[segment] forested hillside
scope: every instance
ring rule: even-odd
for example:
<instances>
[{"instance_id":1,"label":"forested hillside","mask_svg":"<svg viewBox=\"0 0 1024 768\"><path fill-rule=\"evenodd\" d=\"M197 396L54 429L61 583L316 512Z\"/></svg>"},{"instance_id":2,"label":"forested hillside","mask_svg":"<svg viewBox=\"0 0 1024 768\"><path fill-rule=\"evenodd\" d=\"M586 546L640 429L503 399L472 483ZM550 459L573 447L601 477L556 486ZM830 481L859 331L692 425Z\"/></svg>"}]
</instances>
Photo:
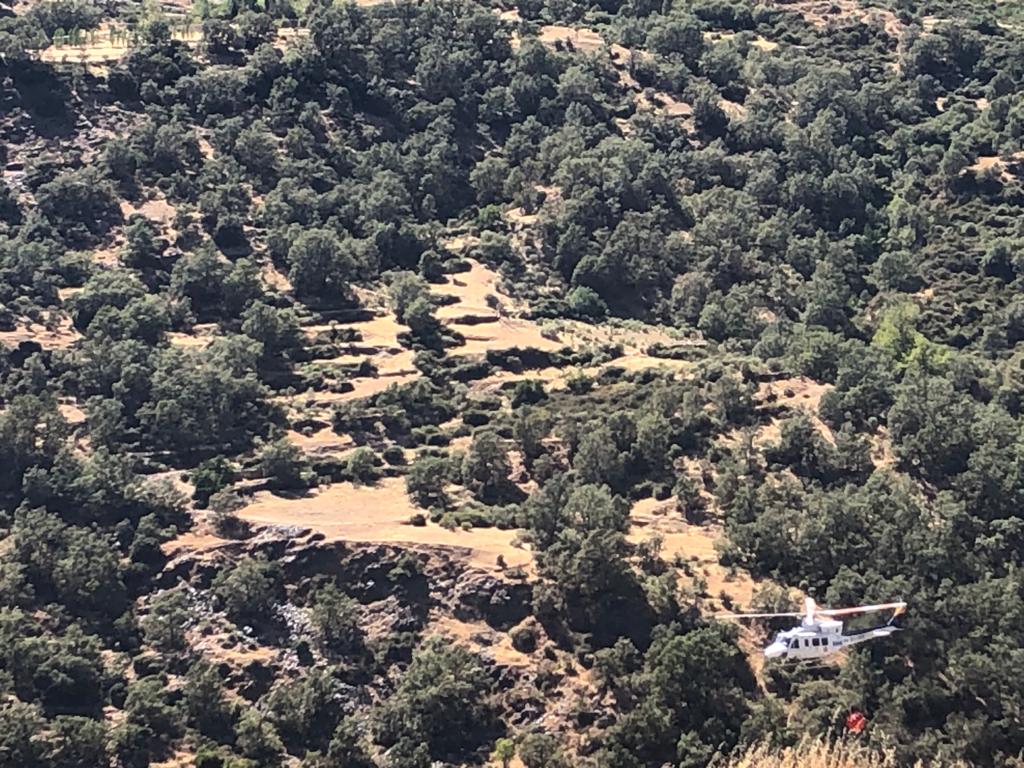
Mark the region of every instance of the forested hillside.
<instances>
[{"instance_id":1,"label":"forested hillside","mask_svg":"<svg viewBox=\"0 0 1024 768\"><path fill-rule=\"evenodd\" d=\"M724 765L1018 765L1024 748L1024 186L1024 16L1018 3L939 0L520 0L391 2L18 0L0 14L0 767L427 768L435 764L615 768ZM713 614L734 609L793 610L805 594L832 606L906 598L904 630L813 668L763 660L758 649L775 625L724 623ZM844 732L850 711L867 716L862 734Z\"/></svg>"}]
</instances>

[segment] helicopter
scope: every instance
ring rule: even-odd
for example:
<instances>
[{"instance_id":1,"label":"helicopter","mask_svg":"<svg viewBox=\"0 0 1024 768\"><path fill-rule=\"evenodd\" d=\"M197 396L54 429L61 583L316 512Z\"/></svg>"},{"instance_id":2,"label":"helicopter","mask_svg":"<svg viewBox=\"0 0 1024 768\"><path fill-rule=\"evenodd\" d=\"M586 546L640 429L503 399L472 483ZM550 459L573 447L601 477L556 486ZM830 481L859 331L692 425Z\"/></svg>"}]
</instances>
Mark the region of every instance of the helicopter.
<instances>
[{"instance_id":1,"label":"helicopter","mask_svg":"<svg viewBox=\"0 0 1024 768\"><path fill-rule=\"evenodd\" d=\"M895 619L906 610L907 603L903 601L835 609L819 608L812 597L806 597L804 613L739 613L719 614L718 618L735 619L776 618L787 617L803 619L799 626L779 632L763 651L765 658L804 661L822 659L851 646L870 640L889 636L901 628L894 625ZM843 634L843 622L835 617L883 612L892 611L893 615L886 624Z\"/></svg>"}]
</instances>

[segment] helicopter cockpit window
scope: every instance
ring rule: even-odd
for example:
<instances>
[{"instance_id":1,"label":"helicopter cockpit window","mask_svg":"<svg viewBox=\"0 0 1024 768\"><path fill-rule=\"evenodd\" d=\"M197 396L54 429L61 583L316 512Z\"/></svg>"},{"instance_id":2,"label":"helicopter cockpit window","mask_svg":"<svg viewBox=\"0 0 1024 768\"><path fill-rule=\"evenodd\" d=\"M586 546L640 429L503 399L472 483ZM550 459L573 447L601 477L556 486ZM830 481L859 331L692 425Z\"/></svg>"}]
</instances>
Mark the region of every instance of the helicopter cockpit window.
<instances>
[{"instance_id":1,"label":"helicopter cockpit window","mask_svg":"<svg viewBox=\"0 0 1024 768\"><path fill-rule=\"evenodd\" d=\"M795 649L799 647L799 640L798 638L794 638L790 640L789 646L791 649Z\"/></svg>"}]
</instances>

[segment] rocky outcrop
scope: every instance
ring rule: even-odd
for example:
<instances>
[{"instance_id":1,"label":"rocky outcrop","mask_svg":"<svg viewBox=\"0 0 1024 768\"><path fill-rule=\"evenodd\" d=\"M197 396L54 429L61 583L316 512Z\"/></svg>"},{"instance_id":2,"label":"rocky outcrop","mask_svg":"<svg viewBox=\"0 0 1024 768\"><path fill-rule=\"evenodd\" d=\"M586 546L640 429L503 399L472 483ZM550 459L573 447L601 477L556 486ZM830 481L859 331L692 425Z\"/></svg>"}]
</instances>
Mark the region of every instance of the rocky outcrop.
<instances>
[{"instance_id":1,"label":"rocky outcrop","mask_svg":"<svg viewBox=\"0 0 1024 768\"><path fill-rule=\"evenodd\" d=\"M455 617L461 620L482 620L496 629L506 630L519 623L532 612L532 586L525 583L511 582L477 570L466 570L453 586L446 603Z\"/></svg>"}]
</instances>

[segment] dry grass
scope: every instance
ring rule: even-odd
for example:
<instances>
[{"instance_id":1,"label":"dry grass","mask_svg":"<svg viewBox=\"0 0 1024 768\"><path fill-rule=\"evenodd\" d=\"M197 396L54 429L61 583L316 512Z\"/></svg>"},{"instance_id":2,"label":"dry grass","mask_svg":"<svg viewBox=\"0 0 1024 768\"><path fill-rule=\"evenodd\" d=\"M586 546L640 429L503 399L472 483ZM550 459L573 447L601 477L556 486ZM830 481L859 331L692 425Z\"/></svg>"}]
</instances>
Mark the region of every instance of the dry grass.
<instances>
[{"instance_id":1,"label":"dry grass","mask_svg":"<svg viewBox=\"0 0 1024 768\"><path fill-rule=\"evenodd\" d=\"M308 436L294 430L288 431L287 436L292 443L307 453L312 454L329 454L347 450L354 448L354 441L347 435L339 435L329 427L325 427Z\"/></svg>"},{"instance_id":2,"label":"dry grass","mask_svg":"<svg viewBox=\"0 0 1024 768\"><path fill-rule=\"evenodd\" d=\"M775 5L783 9L797 12L809 23L820 28L824 28L844 20L855 19L867 25L882 27L889 36L899 39L905 32L906 28L893 11L879 8L867 8L855 0L798 0L791 2L776 0Z\"/></svg>"},{"instance_id":3,"label":"dry grass","mask_svg":"<svg viewBox=\"0 0 1024 768\"><path fill-rule=\"evenodd\" d=\"M482 621L463 621L447 615L438 615L424 631L424 635L436 634L474 650L491 659L496 663L504 666L529 667L536 663L531 656L515 649L507 632L498 632Z\"/></svg>"},{"instance_id":4,"label":"dry grass","mask_svg":"<svg viewBox=\"0 0 1024 768\"><path fill-rule=\"evenodd\" d=\"M87 418L85 412L81 410L75 400L72 399L66 402L63 402L58 405L59 410L69 425L73 426L84 423Z\"/></svg>"},{"instance_id":5,"label":"dry grass","mask_svg":"<svg viewBox=\"0 0 1024 768\"><path fill-rule=\"evenodd\" d=\"M560 342L544 338L541 326L533 321L512 317L524 309L523 302L504 293L500 287L501 277L497 272L473 260L469 260L471 267L470 271L450 276L445 285L433 288L436 293L455 298L456 302L441 307L436 314L442 321L465 337L466 343L458 350L460 354L482 354L491 349L507 349L513 347L534 347L551 351L564 345Z\"/></svg>"},{"instance_id":6,"label":"dry grass","mask_svg":"<svg viewBox=\"0 0 1024 768\"><path fill-rule=\"evenodd\" d=\"M286 498L266 492L257 492L253 502L239 512L239 517L254 525L298 526L322 532L328 540L370 543L386 543L445 548L478 567L497 571L496 560L501 554L509 567L522 566L532 570L532 552L512 545L517 532L492 528L450 531L434 524L418 527L407 524L412 515L423 511L412 504L405 491L404 479L386 478L371 486L357 486L350 483L339 483L299 498Z\"/></svg>"},{"instance_id":7,"label":"dry grass","mask_svg":"<svg viewBox=\"0 0 1024 768\"><path fill-rule=\"evenodd\" d=\"M592 53L598 50L604 45L604 41L600 34L589 28L577 28L561 25L546 25L541 28L538 38L541 42L553 48L560 44L565 47L571 46L575 50Z\"/></svg>"},{"instance_id":8,"label":"dry grass","mask_svg":"<svg viewBox=\"0 0 1024 768\"><path fill-rule=\"evenodd\" d=\"M52 319L46 325L25 320L20 323L11 331L0 331L0 347L15 347L24 341L30 341L38 343L45 349L68 348L80 339L80 335L72 326L70 318L62 314L52 313Z\"/></svg>"},{"instance_id":9,"label":"dry grass","mask_svg":"<svg viewBox=\"0 0 1024 768\"><path fill-rule=\"evenodd\" d=\"M554 351L564 346L563 342L544 337L540 326L533 321L509 318L502 318L496 322L483 325L466 325L455 322L449 323L450 327L460 332L465 338L465 343L458 348L458 354L481 355L490 350L531 347L547 351Z\"/></svg>"},{"instance_id":10,"label":"dry grass","mask_svg":"<svg viewBox=\"0 0 1024 768\"><path fill-rule=\"evenodd\" d=\"M756 745L742 756L733 759L727 764L729 768L895 768L898 764L892 756L873 753L855 741L832 743L817 741L809 741L792 748L779 749L766 744ZM924 764L918 761L917 768L923 768Z\"/></svg>"},{"instance_id":11,"label":"dry grass","mask_svg":"<svg viewBox=\"0 0 1024 768\"><path fill-rule=\"evenodd\" d=\"M184 348L201 348L206 346L213 341L218 334L218 325L215 323L200 323L192 326L191 330L187 333L181 332L169 332L166 334L169 342L173 345Z\"/></svg>"},{"instance_id":12,"label":"dry grass","mask_svg":"<svg viewBox=\"0 0 1024 768\"><path fill-rule=\"evenodd\" d=\"M174 219L177 210L170 203L163 199L148 200L137 206L127 201L122 201L120 205L122 214L126 220L133 215L142 215L157 224L168 226Z\"/></svg>"},{"instance_id":13,"label":"dry grass","mask_svg":"<svg viewBox=\"0 0 1024 768\"><path fill-rule=\"evenodd\" d=\"M642 91L635 95L634 99L639 109L647 109L655 111L666 117L675 119L688 120L692 118L693 110L691 105L663 91L656 91L650 96Z\"/></svg>"},{"instance_id":14,"label":"dry grass","mask_svg":"<svg viewBox=\"0 0 1024 768\"><path fill-rule=\"evenodd\" d=\"M269 260L262 268L262 277L264 282L268 287L278 291L287 293L292 291L292 286L287 276L278 270Z\"/></svg>"},{"instance_id":15,"label":"dry grass","mask_svg":"<svg viewBox=\"0 0 1024 768\"><path fill-rule=\"evenodd\" d=\"M195 757L193 753L181 750L176 750L173 755L166 760L150 763L150 768L190 768L194 765Z\"/></svg>"},{"instance_id":16,"label":"dry grass","mask_svg":"<svg viewBox=\"0 0 1024 768\"><path fill-rule=\"evenodd\" d=\"M113 41L110 26L102 26L95 31L95 42L89 42L81 46L63 45L59 47L51 45L39 52L39 59L51 63L72 63L88 65L102 65L118 61L129 52L130 47L126 40ZM193 46L198 45L202 38L201 32L197 25L186 34L183 30L176 29L171 33L174 39L181 40Z\"/></svg>"},{"instance_id":17,"label":"dry grass","mask_svg":"<svg viewBox=\"0 0 1024 768\"><path fill-rule=\"evenodd\" d=\"M571 370L557 367L548 367L519 373L503 370L499 371L485 378L473 382L470 386L470 390L476 394L494 393L509 383L528 380L536 380L542 382L547 391L564 389L566 385L566 379ZM584 369L586 373L593 375L597 373L598 369Z\"/></svg>"},{"instance_id":18,"label":"dry grass","mask_svg":"<svg viewBox=\"0 0 1024 768\"><path fill-rule=\"evenodd\" d=\"M469 272L461 273L450 276L445 285L434 287L434 292L456 298L458 302L440 307L436 314L442 321L455 321L459 318L469 315L498 318L499 312L488 304L488 296L492 302L496 301L499 306L511 309L515 302L509 297L501 292L499 288L500 276L492 270L477 262L470 260L471 268Z\"/></svg>"},{"instance_id":19,"label":"dry grass","mask_svg":"<svg viewBox=\"0 0 1024 768\"><path fill-rule=\"evenodd\" d=\"M819 409L821 400L825 393L832 389L831 384L817 382L804 376L800 376L760 384L755 398L762 403L791 410L799 408L803 408L816 413Z\"/></svg>"},{"instance_id":20,"label":"dry grass","mask_svg":"<svg viewBox=\"0 0 1024 768\"><path fill-rule=\"evenodd\" d=\"M674 500L662 501L650 498L637 501L630 513L631 528L627 538L630 542L639 543L656 536L662 539L661 556L670 563L677 557L689 562L692 570L706 582L708 594L716 600L723 591L735 602L742 605L750 605L756 584L746 572L738 570L731 573L719 563L715 543L721 537L721 528L711 524L698 526L687 523L676 508Z\"/></svg>"},{"instance_id":21,"label":"dry grass","mask_svg":"<svg viewBox=\"0 0 1024 768\"><path fill-rule=\"evenodd\" d=\"M1005 183L1013 182L1016 178L1014 174L1008 167L1007 161L1003 157L992 155L994 156L979 156L975 163L964 169L964 173L970 172L978 176L982 175L989 172L998 174L999 178ZM1008 157L1012 164L1024 158L1024 152L1016 152Z\"/></svg>"}]
</instances>

